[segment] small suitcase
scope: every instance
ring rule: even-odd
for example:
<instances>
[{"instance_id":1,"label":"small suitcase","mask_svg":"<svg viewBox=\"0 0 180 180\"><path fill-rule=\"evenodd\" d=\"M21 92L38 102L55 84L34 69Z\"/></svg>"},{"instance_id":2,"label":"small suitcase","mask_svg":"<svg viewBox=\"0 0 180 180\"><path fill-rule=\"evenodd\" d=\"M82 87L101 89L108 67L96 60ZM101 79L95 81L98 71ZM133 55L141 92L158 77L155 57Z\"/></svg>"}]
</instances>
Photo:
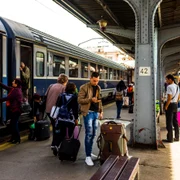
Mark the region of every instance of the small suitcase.
<instances>
[{"instance_id":1,"label":"small suitcase","mask_svg":"<svg viewBox=\"0 0 180 180\"><path fill-rule=\"evenodd\" d=\"M99 154L101 163L103 163L109 156L110 155L115 155L124 156L128 155L127 141L125 128L123 124L119 123L117 123L114 121L109 121L104 123L100 126L101 132L97 140L97 145L99 149Z\"/></svg>"},{"instance_id":2,"label":"small suitcase","mask_svg":"<svg viewBox=\"0 0 180 180\"><path fill-rule=\"evenodd\" d=\"M81 130L82 125L79 124L78 127L79 127L78 131L79 129L78 135L77 135L75 140L74 135L72 136L74 137L68 138L66 137L61 143L58 149L58 154L59 160L63 161L63 160L76 161L78 152L79 152L80 144L80 142L78 138ZM75 127L74 131L78 130L77 129L77 127Z\"/></svg>"},{"instance_id":3,"label":"small suitcase","mask_svg":"<svg viewBox=\"0 0 180 180\"><path fill-rule=\"evenodd\" d=\"M36 140L44 140L49 138L50 136L50 122L47 120L40 120L36 122L35 127L35 132Z\"/></svg>"}]
</instances>

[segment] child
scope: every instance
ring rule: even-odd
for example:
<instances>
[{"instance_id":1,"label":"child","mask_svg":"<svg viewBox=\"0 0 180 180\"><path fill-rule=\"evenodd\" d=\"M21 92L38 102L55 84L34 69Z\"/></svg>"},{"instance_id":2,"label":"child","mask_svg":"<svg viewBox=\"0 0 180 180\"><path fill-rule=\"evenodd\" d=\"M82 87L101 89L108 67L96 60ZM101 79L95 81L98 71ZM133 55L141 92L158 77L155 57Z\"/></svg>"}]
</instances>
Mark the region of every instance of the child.
<instances>
[{"instance_id":1,"label":"child","mask_svg":"<svg viewBox=\"0 0 180 180\"><path fill-rule=\"evenodd\" d=\"M35 130L35 126L36 122L42 119L43 117L43 112L41 112L41 98L39 94L34 94L33 97L33 116L34 122L35 123L31 124L30 129L29 140L35 140L36 136L35 133L36 135Z\"/></svg>"}]
</instances>

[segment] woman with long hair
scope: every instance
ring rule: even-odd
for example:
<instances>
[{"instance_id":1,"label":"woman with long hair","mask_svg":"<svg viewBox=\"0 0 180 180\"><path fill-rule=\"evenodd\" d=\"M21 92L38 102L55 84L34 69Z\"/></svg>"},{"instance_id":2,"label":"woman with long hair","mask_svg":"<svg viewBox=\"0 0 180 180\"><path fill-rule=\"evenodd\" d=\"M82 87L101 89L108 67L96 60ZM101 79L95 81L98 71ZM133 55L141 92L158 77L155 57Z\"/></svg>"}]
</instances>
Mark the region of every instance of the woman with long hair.
<instances>
[{"instance_id":1,"label":"woman with long hair","mask_svg":"<svg viewBox=\"0 0 180 180\"><path fill-rule=\"evenodd\" d=\"M117 119L122 118L120 116L123 103L123 97L124 91L126 88L125 84L123 80L122 80L117 84L116 89L116 96L115 97L117 109L117 113L116 117Z\"/></svg>"}]
</instances>

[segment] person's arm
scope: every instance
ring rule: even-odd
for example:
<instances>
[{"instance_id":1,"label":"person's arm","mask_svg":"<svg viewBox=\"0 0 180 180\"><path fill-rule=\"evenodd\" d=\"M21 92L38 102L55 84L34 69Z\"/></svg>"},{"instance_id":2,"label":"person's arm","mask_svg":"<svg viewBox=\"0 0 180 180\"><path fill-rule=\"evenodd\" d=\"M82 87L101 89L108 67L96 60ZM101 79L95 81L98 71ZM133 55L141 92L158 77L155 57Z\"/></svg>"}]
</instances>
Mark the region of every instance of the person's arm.
<instances>
[{"instance_id":1,"label":"person's arm","mask_svg":"<svg viewBox=\"0 0 180 180\"><path fill-rule=\"evenodd\" d=\"M165 110L167 110L170 103L171 103L172 95L173 94L167 94L167 101L165 105Z\"/></svg>"},{"instance_id":2,"label":"person's arm","mask_svg":"<svg viewBox=\"0 0 180 180\"><path fill-rule=\"evenodd\" d=\"M99 104L99 119L103 119L103 110L102 101L100 99ZM101 88L99 86L99 93L100 91L98 98L99 100L101 97Z\"/></svg>"},{"instance_id":3,"label":"person's arm","mask_svg":"<svg viewBox=\"0 0 180 180\"><path fill-rule=\"evenodd\" d=\"M26 79L29 79L30 77L30 72L29 68L26 68L24 73L23 69L22 71L21 69L22 76Z\"/></svg>"},{"instance_id":4,"label":"person's arm","mask_svg":"<svg viewBox=\"0 0 180 180\"><path fill-rule=\"evenodd\" d=\"M4 85L4 84L0 82L0 87L8 91L12 88L12 87Z\"/></svg>"},{"instance_id":5,"label":"person's arm","mask_svg":"<svg viewBox=\"0 0 180 180\"><path fill-rule=\"evenodd\" d=\"M81 104L87 104L91 102L92 101L92 97L91 100L87 95L88 91L87 93L87 87L86 90L84 86L83 86L79 88L81 89L80 90L78 94L78 103Z\"/></svg>"},{"instance_id":6,"label":"person's arm","mask_svg":"<svg viewBox=\"0 0 180 180\"><path fill-rule=\"evenodd\" d=\"M4 97L0 99L0 103L6 101L8 101L15 98L16 96L16 90L13 89L11 93L9 93L7 97ZM10 89L12 89L11 86Z\"/></svg>"}]
</instances>

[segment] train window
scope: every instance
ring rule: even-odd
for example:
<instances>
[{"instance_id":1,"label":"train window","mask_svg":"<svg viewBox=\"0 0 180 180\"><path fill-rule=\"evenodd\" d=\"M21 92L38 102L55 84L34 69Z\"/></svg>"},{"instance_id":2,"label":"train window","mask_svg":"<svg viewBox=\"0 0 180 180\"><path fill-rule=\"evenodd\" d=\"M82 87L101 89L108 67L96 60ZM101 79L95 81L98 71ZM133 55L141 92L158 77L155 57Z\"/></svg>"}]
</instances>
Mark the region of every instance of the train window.
<instances>
[{"instance_id":1,"label":"train window","mask_svg":"<svg viewBox=\"0 0 180 180\"><path fill-rule=\"evenodd\" d=\"M109 79L113 79L113 73L112 68L109 68Z\"/></svg>"},{"instance_id":2,"label":"train window","mask_svg":"<svg viewBox=\"0 0 180 180\"><path fill-rule=\"evenodd\" d=\"M44 64L45 58L44 53L40 52L37 52L36 55L36 75L39 76L44 76Z\"/></svg>"},{"instance_id":3,"label":"train window","mask_svg":"<svg viewBox=\"0 0 180 180\"><path fill-rule=\"evenodd\" d=\"M65 75L65 61L64 57L59 57L61 56L54 55L53 58L53 76L59 76L59 74L64 73Z\"/></svg>"},{"instance_id":4,"label":"train window","mask_svg":"<svg viewBox=\"0 0 180 180\"><path fill-rule=\"evenodd\" d=\"M102 79L102 77L103 73L102 75L103 70L101 65L98 65L99 78Z\"/></svg>"},{"instance_id":5,"label":"train window","mask_svg":"<svg viewBox=\"0 0 180 180\"><path fill-rule=\"evenodd\" d=\"M117 72L116 74L117 70L114 69L113 72L113 79L116 80L116 78Z\"/></svg>"},{"instance_id":6,"label":"train window","mask_svg":"<svg viewBox=\"0 0 180 180\"><path fill-rule=\"evenodd\" d=\"M96 71L96 64L90 63L90 74L93 74L91 73Z\"/></svg>"},{"instance_id":7,"label":"train window","mask_svg":"<svg viewBox=\"0 0 180 180\"><path fill-rule=\"evenodd\" d=\"M118 69L117 72L117 79L120 79L120 74Z\"/></svg>"},{"instance_id":8,"label":"train window","mask_svg":"<svg viewBox=\"0 0 180 180\"><path fill-rule=\"evenodd\" d=\"M108 68L106 67L105 66L103 71L104 75L104 79L108 79Z\"/></svg>"},{"instance_id":9,"label":"train window","mask_svg":"<svg viewBox=\"0 0 180 180\"><path fill-rule=\"evenodd\" d=\"M88 63L84 62L81 62L81 78L88 78Z\"/></svg>"},{"instance_id":10,"label":"train window","mask_svg":"<svg viewBox=\"0 0 180 180\"><path fill-rule=\"evenodd\" d=\"M78 77L78 60L73 58L69 58L69 77Z\"/></svg>"}]
</instances>

